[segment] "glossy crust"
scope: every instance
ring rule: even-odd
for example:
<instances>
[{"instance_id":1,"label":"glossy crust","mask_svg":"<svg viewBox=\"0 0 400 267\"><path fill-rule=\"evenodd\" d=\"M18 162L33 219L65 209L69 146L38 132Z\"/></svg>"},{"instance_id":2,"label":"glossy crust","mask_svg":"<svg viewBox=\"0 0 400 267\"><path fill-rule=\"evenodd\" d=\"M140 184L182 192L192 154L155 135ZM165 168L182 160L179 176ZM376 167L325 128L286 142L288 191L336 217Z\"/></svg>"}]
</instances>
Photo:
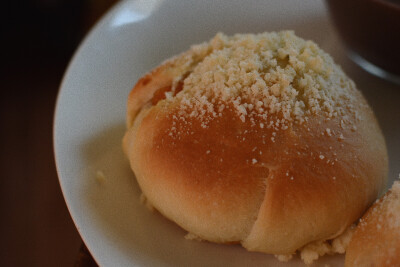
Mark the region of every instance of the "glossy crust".
<instances>
[{"instance_id":1,"label":"glossy crust","mask_svg":"<svg viewBox=\"0 0 400 267\"><path fill-rule=\"evenodd\" d=\"M345 267L387 267L400 266L400 182L395 182L391 190L368 210L359 223L347 250L345 262Z\"/></svg>"},{"instance_id":2,"label":"glossy crust","mask_svg":"<svg viewBox=\"0 0 400 267\"><path fill-rule=\"evenodd\" d=\"M178 98L151 104L153 94L168 82L175 81L188 70L175 65L177 59L172 59L145 76L134 87L128 99L128 129L123 141L124 148L141 189L151 204L165 216L199 238L220 243L241 243L247 250L278 254L291 254L310 242L335 238L360 217L368 206L374 201L384 186L387 172L387 159L385 143L373 113L358 90L348 91L348 99L358 117L349 114L348 128L342 126L342 117L327 118L322 114L310 115L304 123L292 123L283 131L265 127L253 127L266 122L258 119L244 121L235 110L234 103L221 100L218 105L226 106L218 116L208 122L206 128L197 117L180 116L182 108ZM269 115L268 121L283 119L280 113ZM168 77L168 72L176 75Z\"/></svg>"}]
</instances>

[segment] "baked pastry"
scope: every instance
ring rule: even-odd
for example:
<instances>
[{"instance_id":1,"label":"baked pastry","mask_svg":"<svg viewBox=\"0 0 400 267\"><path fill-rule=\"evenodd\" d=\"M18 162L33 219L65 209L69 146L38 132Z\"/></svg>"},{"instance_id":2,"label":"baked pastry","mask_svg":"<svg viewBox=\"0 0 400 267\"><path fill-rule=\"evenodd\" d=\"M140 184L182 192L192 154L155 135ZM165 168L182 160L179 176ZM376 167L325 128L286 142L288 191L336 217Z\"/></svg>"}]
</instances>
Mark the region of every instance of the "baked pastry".
<instances>
[{"instance_id":1,"label":"baked pastry","mask_svg":"<svg viewBox=\"0 0 400 267\"><path fill-rule=\"evenodd\" d=\"M239 34L229 37L219 33L209 42L194 46L189 50L165 62L141 78L129 94L127 106L127 130L123 142L123 147L140 186L149 203L160 212L199 239L222 243L241 243L247 250L278 254L291 254L311 242L332 239L340 235L363 214L385 185L387 170L387 154L384 139L371 109L354 84L333 61L331 57L320 49L315 43L301 39L289 31L256 34Z\"/></svg>"},{"instance_id":2,"label":"baked pastry","mask_svg":"<svg viewBox=\"0 0 400 267\"><path fill-rule=\"evenodd\" d=\"M400 266L400 181L396 181L389 192L373 205L363 217L360 221L354 233L349 245L346 253L345 264L346 267L387 267Z\"/></svg>"}]
</instances>

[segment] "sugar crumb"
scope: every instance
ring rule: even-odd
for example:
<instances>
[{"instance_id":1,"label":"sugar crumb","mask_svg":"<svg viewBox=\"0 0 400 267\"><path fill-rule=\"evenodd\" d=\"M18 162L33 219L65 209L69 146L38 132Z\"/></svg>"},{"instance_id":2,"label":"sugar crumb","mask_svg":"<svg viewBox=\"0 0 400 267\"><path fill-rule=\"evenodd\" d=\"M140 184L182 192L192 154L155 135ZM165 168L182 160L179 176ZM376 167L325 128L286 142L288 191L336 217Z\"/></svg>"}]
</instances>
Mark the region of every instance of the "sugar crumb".
<instances>
[{"instance_id":1,"label":"sugar crumb","mask_svg":"<svg viewBox=\"0 0 400 267\"><path fill-rule=\"evenodd\" d=\"M198 236L192 233L188 232L185 236L184 238L187 240L202 241L204 240L202 239Z\"/></svg>"},{"instance_id":2,"label":"sugar crumb","mask_svg":"<svg viewBox=\"0 0 400 267\"><path fill-rule=\"evenodd\" d=\"M142 193L140 196L140 203L144 205L145 205L145 206L149 211L153 212L155 209L153 205L149 202L146 196Z\"/></svg>"},{"instance_id":3,"label":"sugar crumb","mask_svg":"<svg viewBox=\"0 0 400 267\"><path fill-rule=\"evenodd\" d=\"M102 171L100 170L99 169L96 173L96 181L101 184L105 182L106 181L106 177Z\"/></svg>"},{"instance_id":4,"label":"sugar crumb","mask_svg":"<svg viewBox=\"0 0 400 267\"><path fill-rule=\"evenodd\" d=\"M281 262L288 262L292 259L293 255L289 255L291 254L287 255L273 255Z\"/></svg>"},{"instance_id":5,"label":"sugar crumb","mask_svg":"<svg viewBox=\"0 0 400 267\"><path fill-rule=\"evenodd\" d=\"M332 136L332 134L330 128L328 128L327 127L326 132L328 136Z\"/></svg>"}]
</instances>

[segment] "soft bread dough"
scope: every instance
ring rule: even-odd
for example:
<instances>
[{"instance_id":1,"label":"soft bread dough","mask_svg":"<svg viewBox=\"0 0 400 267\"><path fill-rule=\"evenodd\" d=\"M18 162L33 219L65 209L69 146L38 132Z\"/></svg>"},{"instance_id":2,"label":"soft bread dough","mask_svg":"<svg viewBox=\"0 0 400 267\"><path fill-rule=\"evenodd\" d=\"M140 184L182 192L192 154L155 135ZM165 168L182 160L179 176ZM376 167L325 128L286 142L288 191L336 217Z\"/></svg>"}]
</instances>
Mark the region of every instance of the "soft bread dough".
<instances>
[{"instance_id":1,"label":"soft bread dough","mask_svg":"<svg viewBox=\"0 0 400 267\"><path fill-rule=\"evenodd\" d=\"M384 188L387 172L387 154L384 139L371 109L354 84L333 61L331 57L320 49L315 43L301 39L288 30L284 32L227 36L219 33L209 42L194 46L189 50L165 62L139 80L128 97L127 120L128 128L123 141L123 147L140 186L149 203L164 215L198 238L219 243L241 243L247 250L278 254L291 254L311 242L332 239L340 235L363 214Z\"/></svg>"}]
</instances>

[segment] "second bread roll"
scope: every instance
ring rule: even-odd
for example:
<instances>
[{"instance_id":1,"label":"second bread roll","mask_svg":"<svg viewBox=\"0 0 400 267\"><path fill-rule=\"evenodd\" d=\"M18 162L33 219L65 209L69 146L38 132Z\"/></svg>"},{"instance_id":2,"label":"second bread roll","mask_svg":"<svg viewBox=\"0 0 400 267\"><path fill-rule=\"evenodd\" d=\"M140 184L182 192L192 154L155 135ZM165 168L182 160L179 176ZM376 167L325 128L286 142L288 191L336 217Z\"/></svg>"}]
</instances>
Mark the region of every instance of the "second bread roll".
<instances>
[{"instance_id":1,"label":"second bread roll","mask_svg":"<svg viewBox=\"0 0 400 267\"><path fill-rule=\"evenodd\" d=\"M360 221L350 243L346 254L345 267L368 267L372 266L381 267L393 267L400 266L400 181L395 181L389 192L373 205L363 217Z\"/></svg>"}]
</instances>

